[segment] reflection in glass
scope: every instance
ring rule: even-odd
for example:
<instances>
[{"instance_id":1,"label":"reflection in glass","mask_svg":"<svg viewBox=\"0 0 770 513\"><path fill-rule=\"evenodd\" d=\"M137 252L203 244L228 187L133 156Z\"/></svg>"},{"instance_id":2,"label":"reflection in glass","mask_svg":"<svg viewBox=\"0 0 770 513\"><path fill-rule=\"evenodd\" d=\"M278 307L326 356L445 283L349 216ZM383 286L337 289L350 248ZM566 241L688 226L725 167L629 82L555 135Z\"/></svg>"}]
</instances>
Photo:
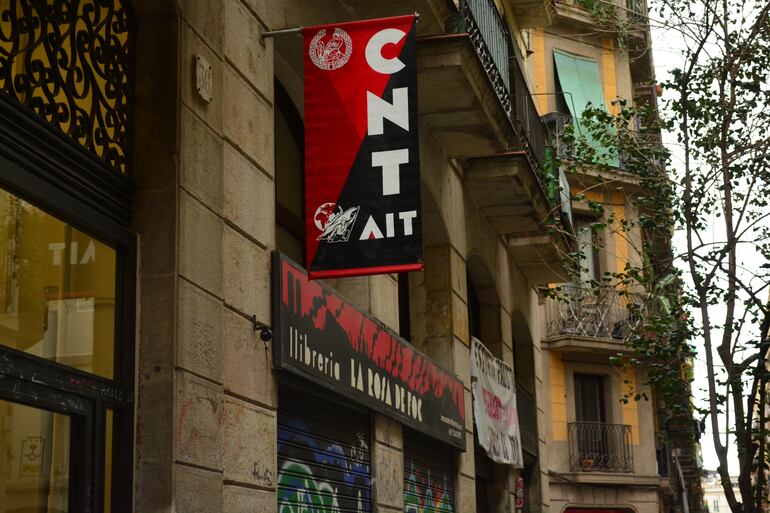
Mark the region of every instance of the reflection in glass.
<instances>
[{"instance_id":1,"label":"reflection in glass","mask_svg":"<svg viewBox=\"0 0 770 513\"><path fill-rule=\"evenodd\" d=\"M11 402L0 400L0 513L60 513L68 511L69 463L70 459L70 420L67 416Z\"/></svg>"},{"instance_id":2,"label":"reflection in glass","mask_svg":"<svg viewBox=\"0 0 770 513\"><path fill-rule=\"evenodd\" d=\"M116 253L114 249L0 188L0 344L109 378L113 376L116 264Z\"/></svg>"}]
</instances>

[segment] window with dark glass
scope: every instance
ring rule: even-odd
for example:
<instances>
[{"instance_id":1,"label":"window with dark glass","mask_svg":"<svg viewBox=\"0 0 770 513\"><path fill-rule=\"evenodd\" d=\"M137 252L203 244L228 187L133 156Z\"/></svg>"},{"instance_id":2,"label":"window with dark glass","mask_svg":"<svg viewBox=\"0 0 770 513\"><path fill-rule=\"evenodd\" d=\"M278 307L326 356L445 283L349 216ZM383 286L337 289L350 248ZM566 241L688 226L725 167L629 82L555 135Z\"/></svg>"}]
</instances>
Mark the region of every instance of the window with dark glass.
<instances>
[{"instance_id":1,"label":"window with dark glass","mask_svg":"<svg viewBox=\"0 0 770 513\"><path fill-rule=\"evenodd\" d=\"M113 504L130 496L130 480L125 480L127 465L131 465L132 437L131 383L132 355L121 342L120 319L126 288L120 285L128 270L121 271L125 251L0 187L0 359L6 363L0 371L0 512L58 513L83 511L90 506L93 511L127 511L128 503L114 509ZM113 442L120 431L120 447ZM112 483L117 475L123 480Z\"/></svg>"},{"instance_id":2,"label":"window with dark glass","mask_svg":"<svg viewBox=\"0 0 770 513\"><path fill-rule=\"evenodd\" d=\"M604 386L604 377L596 375L585 375L575 374L575 394L576 420L579 422L606 422Z\"/></svg>"}]
</instances>

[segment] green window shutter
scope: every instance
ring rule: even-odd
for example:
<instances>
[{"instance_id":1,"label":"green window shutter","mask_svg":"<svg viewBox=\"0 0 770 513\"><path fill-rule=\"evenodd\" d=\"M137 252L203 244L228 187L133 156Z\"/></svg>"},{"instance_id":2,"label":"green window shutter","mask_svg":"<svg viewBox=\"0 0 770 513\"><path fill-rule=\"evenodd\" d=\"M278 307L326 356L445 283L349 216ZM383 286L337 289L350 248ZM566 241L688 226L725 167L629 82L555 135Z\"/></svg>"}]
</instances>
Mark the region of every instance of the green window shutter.
<instances>
[{"instance_id":1,"label":"green window shutter","mask_svg":"<svg viewBox=\"0 0 770 513\"><path fill-rule=\"evenodd\" d=\"M609 154L607 150L601 146L599 142L581 126L581 117L589 103L594 107L606 108L602 84L597 63L592 59L573 55L555 50L554 54L555 68L561 88L564 93L564 99L573 118L573 123L578 133L584 136L589 145L597 150L597 156L607 165L618 167L619 163L618 158Z\"/></svg>"}]
</instances>

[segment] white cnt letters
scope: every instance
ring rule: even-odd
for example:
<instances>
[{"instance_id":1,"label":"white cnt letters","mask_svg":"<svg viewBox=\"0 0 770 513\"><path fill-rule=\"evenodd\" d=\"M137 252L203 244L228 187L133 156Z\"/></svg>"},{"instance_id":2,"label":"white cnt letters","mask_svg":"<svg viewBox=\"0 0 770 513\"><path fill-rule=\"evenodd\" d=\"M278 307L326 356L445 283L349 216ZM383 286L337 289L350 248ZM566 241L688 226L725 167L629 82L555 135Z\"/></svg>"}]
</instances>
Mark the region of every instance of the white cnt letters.
<instances>
[{"instance_id":1,"label":"white cnt letters","mask_svg":"<svg viewBox=\"0 0 770 513\"><path fill-rule=\"evenodd\" d=\"M365 51L365 58L370 67L375 71L384 74L392 74L397 72L404 68L405 64L396 57L387 59L382 56L382 48L387 44L395 44L405 37L406 33L398 29L388 28L380 31L373 35L367 44Z\"/></svg>"},{"instance_id":2,"label":"white cnt letters","mask_svg":"<svg viewBox=\"0 0 770 513\"><path fill-rule=\"evenodd\" d=\"M409 161L409 149L392 150L372 153L372 167L382 167L382 183L384 196L392 195L396 195L400 193L400 179L399 168L401 164L407 164Z\"/></svg>"},{"instance_id":3,"label":"white cnt letters","mask_svg":"<svg viewBox=\"0 0 770 513\"><path fill-rule=\"evenodd\" d=\"M412 220L417 217L417 210L412 210L410 211L399 212L399 219L403 221L404 235L406 236L414 235L413 234Z\"/></svg>"},{"instance_id":4,"label":"white cnt letters","mask_svg":"<svg viewBox=\"0 0 770 513\"><path fill-rule=\"evenodd\" d=\"M382 135L384 132L384 119L386 118L405 130L409 132L409 120L408 87L402 87L393 89L393 102L392 104L367 90L367 111L368 135Z\"/></svg>"}]
</instances>

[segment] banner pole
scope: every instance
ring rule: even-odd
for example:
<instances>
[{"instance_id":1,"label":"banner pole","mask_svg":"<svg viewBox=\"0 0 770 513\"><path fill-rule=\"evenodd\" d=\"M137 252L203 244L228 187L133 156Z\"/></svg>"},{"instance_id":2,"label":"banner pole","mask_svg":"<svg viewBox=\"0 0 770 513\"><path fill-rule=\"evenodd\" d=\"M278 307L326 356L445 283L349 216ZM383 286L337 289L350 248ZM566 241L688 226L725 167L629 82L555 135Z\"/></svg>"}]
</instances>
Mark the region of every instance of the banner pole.
<instances>
[{"instance_id":1,"label":"banner pole","mask_svg":"<svg viewBox=\"0 0 770 513\"><path fill-rule=\"evenodd\" d=\"M270 38L280 36L297 34L302 33L303 27L297 27L295 28L290 28L271 31L262 31L260 34L260 41L263 42L265 38Z\"/></svg>"},{"instance_id":2,"label":"banner pole","mask_svg":"<svg viewBox=\"0 0 770 513\"><path fill-rule=\"evenodd\" d=\"M304 27L298 27L294 28L281 29L270 31L265 31L261 32L260 37L261 40L264 40L265 38L269 38L286 35L291 35L301 33ZM416 22L419 22L420 14L419 12L415 11L414 14Z\"/></svg>"}]
</instances>

